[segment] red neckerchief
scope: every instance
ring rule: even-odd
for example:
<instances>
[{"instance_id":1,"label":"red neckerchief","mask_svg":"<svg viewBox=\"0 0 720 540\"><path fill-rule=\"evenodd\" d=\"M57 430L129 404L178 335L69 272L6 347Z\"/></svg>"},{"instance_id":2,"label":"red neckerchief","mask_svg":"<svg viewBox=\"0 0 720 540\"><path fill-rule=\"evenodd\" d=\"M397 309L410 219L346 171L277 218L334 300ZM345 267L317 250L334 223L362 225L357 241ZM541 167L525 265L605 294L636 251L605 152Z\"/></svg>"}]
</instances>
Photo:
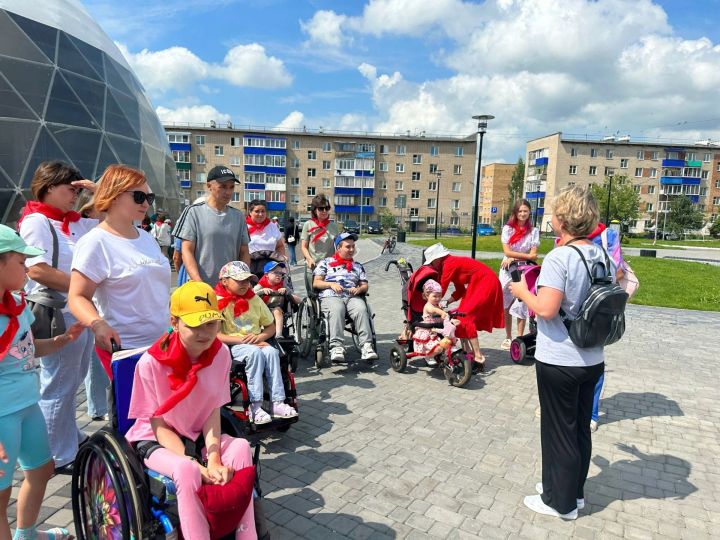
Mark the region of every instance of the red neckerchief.
<instances>
[{"instance_id":1,"label":"red neckerchief","mask_svg":"<svg viewBox=\"0 0 720 540\"><path fill-rule=\"evenodd\" d=\"M527 234L531 231L530 221L526 219L524 226L519 226L517 220L513 218L508 221L508 226L509 225L513 228L514 232L508 241L508 245L512 245L519 241Z\"/></svg>"},{"instance_id":2,"label":"red neckerchief","mask_svg":"<svg viewBox=\"0 0 720 540\"><path fill-rule=\"evenodd\" d=\"M244 295L236 295L232 293L219 281L214 289L214 290L218 297L218 307L221 312L232 302L234 302L234 307L233 312L235 317L240 316L249 309L249 299L253 298L255 295L251 287Z\"/></svg>"},{"instance_id":3,"label":"red neckerchief","mask_svg":"<svg viewBox=\"0 0 720 540\"><path fill-rule=\"evenodd\" d=\"M601 223L598 223L597 227L595 229L592 233L587 236L588 239L592 239L602 234L602 232L607 229L606 228L605 224Z\"/></svg>"},{"instance_id":4,"label":"red neckerchief","mask_svg":"<svg viewBox=\"0 0 720 540\"><path fill-rule=\"evenodd\" d=\"M308 228L308 234L315 232L313 231L319 231L312 237L311 242L315 243L327 232L327 228L330 222L329 218L323 221L319 221L315 216L310 220L317 226Z\"/></svg>"},{"instance_id":5,"label":"red neckerchief","mask_svg":"<svg viewBox=\"0 0 720 540\"><path fill-rule=\"evenodd\" d=\"M267 218L262 222L258 224L249 216L246 216L246 222L248 229L249 236L257 232L262 232L265 228L271 221Z\"/></svg>"},{"instance_id":6,"label":"red neckerchief","mask_svg":"<svg viewBox=\"0 0 720 540\"><path fill-rule=\"evenodd\" d=\"M11 345L14 337L19 327L18 317L22 312L26 304L23 293L20 293L20 304L16 303L15 299L9 290L5 290L0 307L0 315L6 315L9 319L6 329L0 337L0 362L3 360Z\"/></svg>"},{"instance_id":7,"label":"red neckerchief","mask_svg":"<svg viewBox=\"0 0 720 540\"><path fill-rule=\"evenodd\" d=\"M181 401L189 395L197 382L197 372L211 364L222 344L217 338L213 342L200 356L196 363L191 362L177 332L173 332L164 336L148 349L149 354L162 365L170 367L171 371L168 375L170 387L173 392L171 396L153 413L153 417L161 416L172 409Z\"/></svg>"},{"instance_id":8,"label":"red neckerchief","mask_svg":"<svg viewBox=\"0 0 720 540\"><path fill-rule=\"evenodd\" d=\"M333 261L329 263L329 267L335 267L344 265L347 271L351 272L353 268L353 259L345 259L341 258L337 252L333 256Z\"/></svg>"},{"instance_id":9,"label":"red neckerchief","mask_svg":"<svg viewBox=\"0 0 720 540\"><path fill-rule=\"evenodd\" d=\"M267 275L263 275L263 277L259 280L258 284L262 286L264 288L268 288L274 290L272 291L276 291L284 287L284 285L283 281L281 281L277 284L274 285L270 283L269 279L268 279Z\"/></svg>"},{"instance_id":10,"label":"red neckerchief","mask_svg":"<svg viewBox=\"0 0 720 540\"><path fill-rule=\"evenodd\" d=\"M70 235L69 223L79 221L82 216L77 212L73 211L63 212L59 209L50 205L37 201L28 201L23 209L21 216L17 224L18 231L23 218L32 213L41 213L49 219L57 220L62 222L61 230L66 236Z\"/></svg>"}]
</instances>

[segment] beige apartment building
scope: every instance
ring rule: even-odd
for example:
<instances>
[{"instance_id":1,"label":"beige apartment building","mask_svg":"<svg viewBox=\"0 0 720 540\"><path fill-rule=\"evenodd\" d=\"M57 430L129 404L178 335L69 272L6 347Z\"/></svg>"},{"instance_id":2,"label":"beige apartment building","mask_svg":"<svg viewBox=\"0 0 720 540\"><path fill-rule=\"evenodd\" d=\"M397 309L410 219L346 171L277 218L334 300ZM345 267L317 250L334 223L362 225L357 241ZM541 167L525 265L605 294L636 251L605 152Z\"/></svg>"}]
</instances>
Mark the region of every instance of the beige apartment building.
<instances>
[{"instance_id":1,"label":"beige apartment building","mask_svg":"<svg viewBox=\"0 0 720 540\"><path fill-rule=\"evenodd\" d=\"M686 194L706 216L708 221L715 221L720 211L720 144L708 140L690 144L675 144L636 142L628 136L611 136L596 140L554 133L528 142L526 148L525 195L533 205L533 215L542 226L541 231L548 231L551 215L552 199L566 187L576 185L585 186L604 182L607 176L623 175L628 177L641 198L640 217L630 223L629 232L641 233L663 216L673 198Z\"/></svg>"},{"instance_id":2,"label":"beige apartment building","mask_svg":"<svg viewBox=\"0 0 720 540\"><path fill-rule=\"evenodd\" d=\"M340 222L351 220L365 223L389 212L408 231L434 230L436 211L441 226L470 230L472 219L472 191L475 174L475 137L434 137L422 135L387 135L305 130L245 129L211 124L204 125L167 124L165 129L176 164L180 184L187 204L204 194L207 172L216 165L229 166L242 182L234 194L233 205L243 209L252 199L266 199L271 216L309 218L310 201L316 194L325 193L333 205L333 218Z\"/></svg>"},{"instance_id":3,"label":"beige apartment building","mask_svg":"<svg viewBox=\"0 0 720 540\"><path fill-rule=\"evenodd\" d=\"M512 203L509 191L509 187L516 164L491 163L482 167L482 176L480 201L478 213L479 215L478 219L479 223L495 225L498 220L502 220Z\"/></svg>"}]
</instances>

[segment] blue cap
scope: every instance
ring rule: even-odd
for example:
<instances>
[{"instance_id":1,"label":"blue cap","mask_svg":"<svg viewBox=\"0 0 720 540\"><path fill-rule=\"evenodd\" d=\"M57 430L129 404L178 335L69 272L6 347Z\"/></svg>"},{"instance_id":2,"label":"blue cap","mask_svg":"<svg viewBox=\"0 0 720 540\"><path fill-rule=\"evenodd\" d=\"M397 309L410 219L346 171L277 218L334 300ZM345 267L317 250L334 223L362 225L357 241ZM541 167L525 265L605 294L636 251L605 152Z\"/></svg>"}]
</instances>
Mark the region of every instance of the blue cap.
<instances>
[{"instance_id":1,"label":"blue cap","mask_svg":"<svg viewBox=\"0 0 720 540\"><path fill-rule=\"evenodd\" d=\"M285 263L281 262L273 261L269 261L271 262L266 263L263 268L263 272L266 274L270 272L279 266L283 268L287 268L286 267Z\"/></svg>"},{"instance_id":2,"label":"blue cap","mask_svg":"<svg viewBox=\"0 0 720 540\"><path fill-rule=\"evenodd\" d=\"M356 234L347 232L342 232L344 233L341 233L335 238L334 243L336 250L339 244L339 243L345 240L349 239L354 241L358 241L358 236Z\"/></svg>"}]
</instances>

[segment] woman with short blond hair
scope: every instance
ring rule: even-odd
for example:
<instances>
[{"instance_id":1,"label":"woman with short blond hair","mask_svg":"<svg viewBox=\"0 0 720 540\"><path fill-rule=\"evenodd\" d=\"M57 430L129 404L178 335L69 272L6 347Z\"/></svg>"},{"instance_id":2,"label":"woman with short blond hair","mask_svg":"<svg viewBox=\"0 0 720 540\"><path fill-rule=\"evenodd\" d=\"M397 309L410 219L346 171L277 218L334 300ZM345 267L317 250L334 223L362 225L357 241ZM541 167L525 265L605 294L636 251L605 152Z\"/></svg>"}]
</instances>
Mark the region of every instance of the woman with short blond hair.
<instances>
[{"instance_id":1,"label":"woman with short blond hair","mask_svg":"<svg viewBox=\"0 0 720 540\"><path fill-rule=\"evenodd\" d=\"M599 215L596 203L589 189L574 187L561 193L555 200L551 224L559 239L558 246L545 257L538 280L537 297L530 292L524 280L510 285L513 295L523 301L537 315L536 373L541 414L542 480L535 486L538 494L525 497L524 502L527 507L538 513L574 520L585 504L584 488L592 452L590 424L595 385L604 370L604 347L578 348L570 338L561 313L571 320L576 318L589 291L590 279L587 267L591 269L595 263L609 263L611 276L615 276L615 268L603 250L587 238L597 225Z\"/></svg>"},{"instance_id":2,"label":"woman with short blond hair","mask_svg":"<svg viewBox=\"0 0 720 540\"><path fill-rule=\"evenodd\" d=\"M100 359L110 377L110 354L113 342L126 350L150 345L166 331L169 319L170 271L169 263L152 235L134 225L142 220L155 199L142 172L124 165L110 165L101 177L95 196L95 210L105 213L105 220L79 242L73 261L68 299L70 309L79 321L90 327L94 334Z\"/></svg>"}]
</instances>

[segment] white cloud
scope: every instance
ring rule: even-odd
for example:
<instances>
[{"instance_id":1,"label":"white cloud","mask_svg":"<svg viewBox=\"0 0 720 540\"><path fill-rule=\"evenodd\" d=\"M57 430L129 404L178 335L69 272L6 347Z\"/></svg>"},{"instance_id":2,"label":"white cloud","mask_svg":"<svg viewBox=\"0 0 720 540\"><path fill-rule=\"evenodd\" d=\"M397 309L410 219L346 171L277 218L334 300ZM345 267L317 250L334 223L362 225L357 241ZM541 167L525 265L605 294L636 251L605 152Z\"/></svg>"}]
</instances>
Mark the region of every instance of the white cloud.
<instances>
[{"instance_id":1,"label":"white cloud","mask_svg":"<svg viewBox=\"0 0 720 540\"><path fill-rule=\"evenodd\" d=\"M339 15L332 11L328 10L321 10L316 12L308 22L300 21L301 29L309 36L309 41L318 44L338 48L345 43L349 41L349 36L344 35L344 25L348 18L343 15Z\"/></svg>"},{"instance_id":2,"label":"white cloud","mask_svg":"<svg viewBox=\"0 0 720 540\"><path fill-rule=\"evenodd\" d=\"M279 129L298 129L304 127L305 123L304 122L305 118L302 112L297 111L293 111L284 118L276 127Z\"/></svg>"},{"instance_id":3,"label":"white cloud","mask_svg":"<svg viewBox=\"0 0 720 540\"><path fill-rule=\"evenodd\" d=\"M161 106L156 108L156 112L162 123L171 123L173 122L195 124L209 124L212 119L218 123L230 121L231 117L229 114L221 113L214 107L210 105L193 105L191 106L182 106L172 109Z\"/></svg>"},{"instance_id":4,"label":"white cloud","mask_svg":"<svg viewBox=\"0 0 720 540\"><path fill-rule=\"evenodd\" d=\"M286 69L282 61L275 57L267 55L263 46L255 43L247 45L238 45L229 50L223 61L223 65L214 68L213 72L217 77L238 86L243 86L265 88L272 88L286 86L292 84L292 78Z\"/></svg>"}]
</instances>

